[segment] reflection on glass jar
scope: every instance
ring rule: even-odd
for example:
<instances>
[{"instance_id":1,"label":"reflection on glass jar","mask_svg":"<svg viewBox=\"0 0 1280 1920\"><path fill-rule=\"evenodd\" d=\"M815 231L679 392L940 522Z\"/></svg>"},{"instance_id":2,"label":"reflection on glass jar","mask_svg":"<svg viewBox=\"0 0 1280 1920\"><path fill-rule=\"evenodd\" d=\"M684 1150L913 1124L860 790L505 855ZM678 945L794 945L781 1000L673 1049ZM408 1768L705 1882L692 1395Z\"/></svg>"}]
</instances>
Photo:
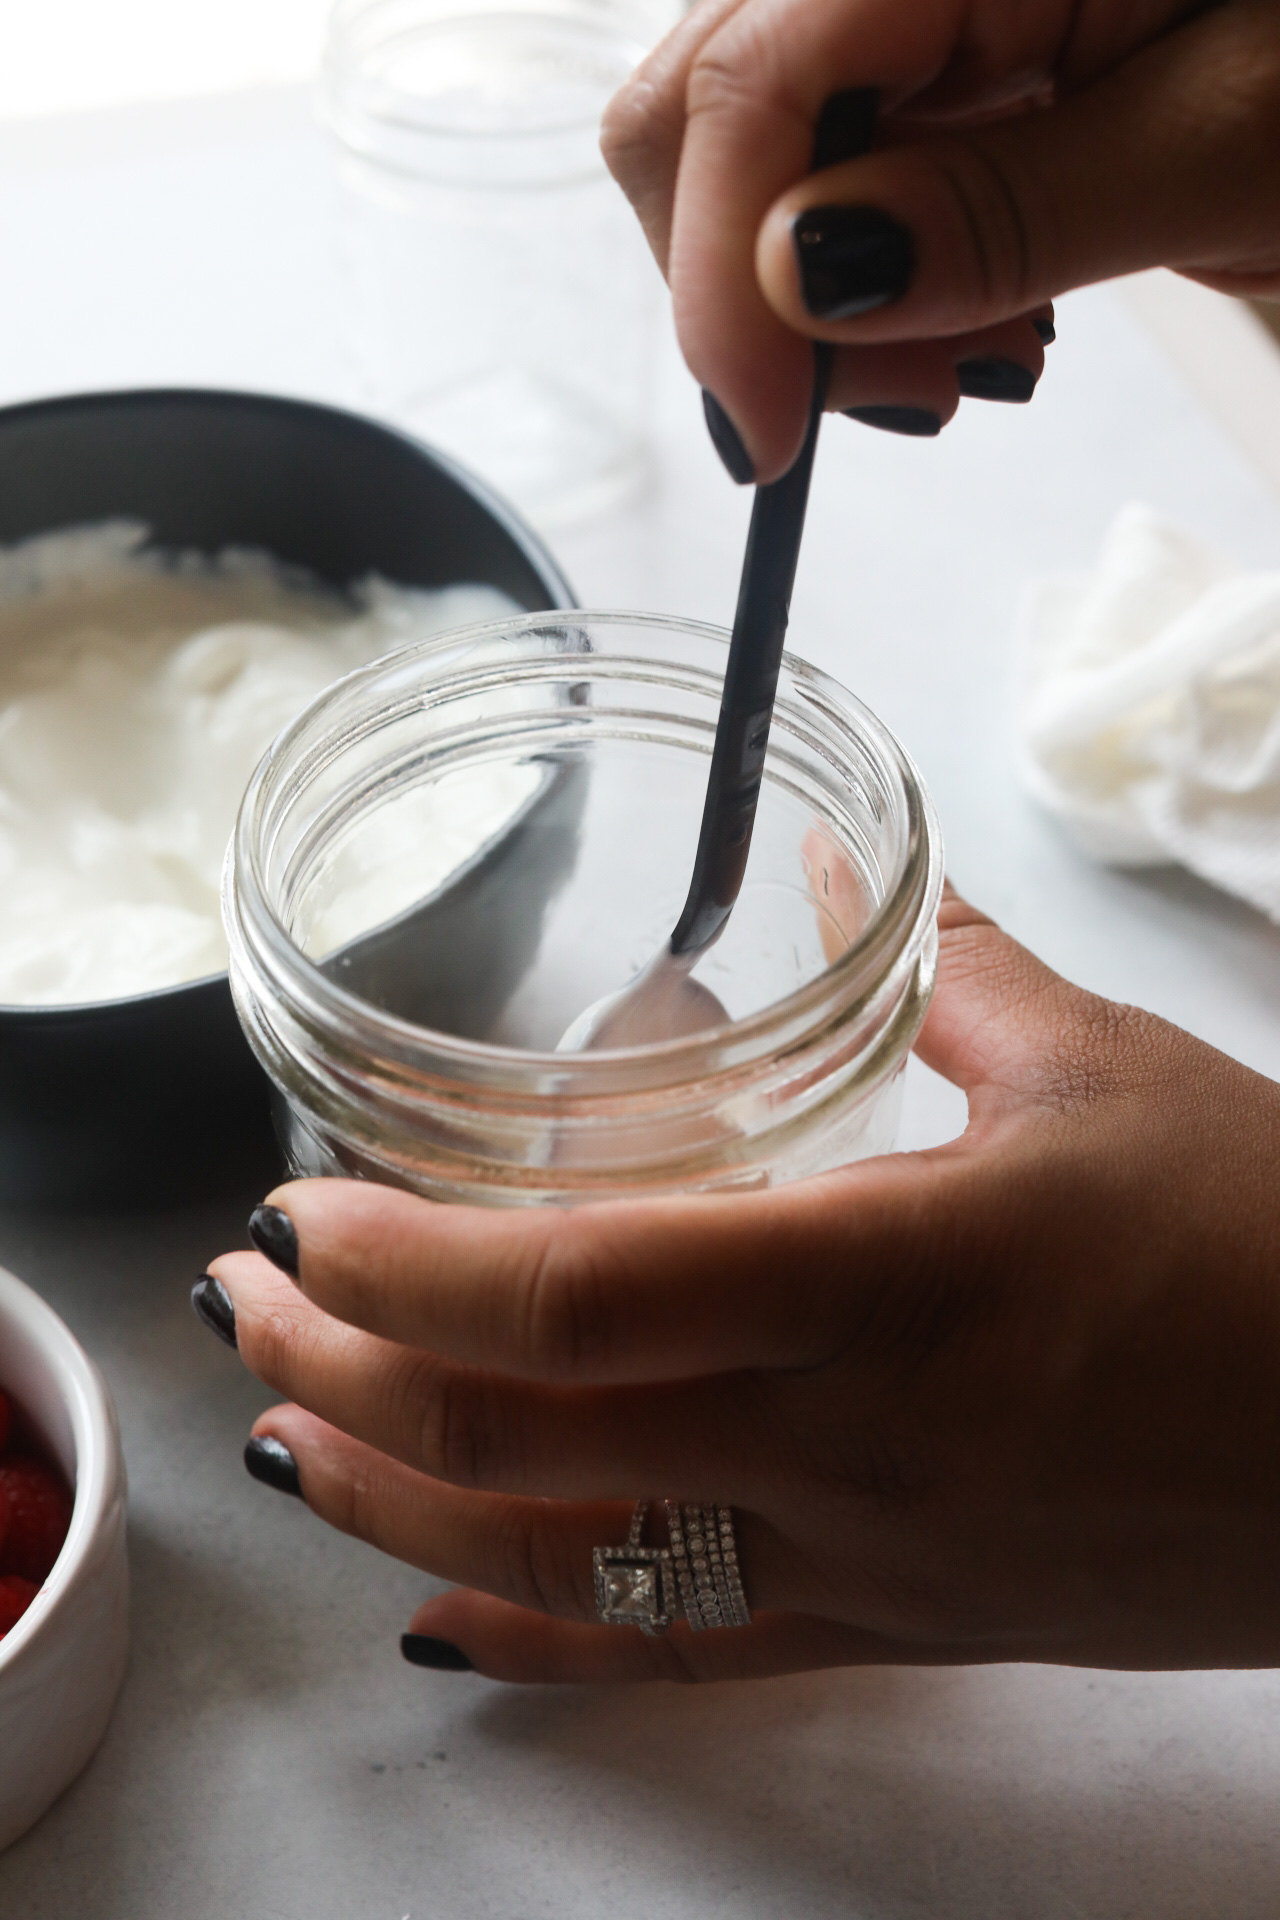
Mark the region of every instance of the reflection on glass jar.
<instances>
[{"instance_id":1,"label":"reflection on glass jar","mask_svg":"<svg viewBox=\"0 0 1280 1920\"><path fill-rule=\"evenodd\" d=\"M278 1090L280 1126L295 1173L361 1174L449 1200L515 1204L771 1184L891 1148L906 1058L932 989L942 857L936 818L915 770L887 729L829 678L786 656L746 882L725 934L694 971L727 1010L731 1024L651 1047L585 1054L556 1053L557 1040L585 1006L623 983L661 947L682 905L697 837L728 639L717 629L635 614L564 613L527 616L421 643L355 673L322 696L276 741L246 792L223 886L233 991L246 1034Z\"/></svg>"},{"instance_id":2,"label":"reflection on glass jar","mask_svg":"<svg viewBox=\"0 0 1280 1920\"><path fill-rule=\"evenodd\" d=\"M617 505L643 474L645 410L660 280L635 220L600 159L597 131L605 103L676 14L664 0L504 0L501 8L469 0L339 0L332 17L324 67L325 110L339 141L343 283L356 376L366 403L468 462L547 528Z\"/></svg>"}]
</instances>

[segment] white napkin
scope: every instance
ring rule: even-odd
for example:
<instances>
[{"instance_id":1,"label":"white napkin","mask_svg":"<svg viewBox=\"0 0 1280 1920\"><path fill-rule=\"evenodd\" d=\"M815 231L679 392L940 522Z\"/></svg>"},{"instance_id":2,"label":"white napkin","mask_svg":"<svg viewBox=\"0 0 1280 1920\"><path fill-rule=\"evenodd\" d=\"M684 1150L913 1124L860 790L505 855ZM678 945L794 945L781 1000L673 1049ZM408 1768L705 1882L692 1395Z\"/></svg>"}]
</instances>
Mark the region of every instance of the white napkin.
<instances>
[{"instance_id":1,"label":"white napkin","mask_svg":"<svg viewBox=\"0 0 1280 1920\"><path fill-rule=\"evenodd\" d=\"M1178 862L1280 921L1280 573L1242 573L1211 547L1164 520L1150 508L1136 503L1121 510L1107 535L1093 575L1046 577L1024 597L1015 635L1015 708L1022 779L1033 797L1060 819L1084 852L1110 865L1139 866Z\"/></svg>"}]
</instances>

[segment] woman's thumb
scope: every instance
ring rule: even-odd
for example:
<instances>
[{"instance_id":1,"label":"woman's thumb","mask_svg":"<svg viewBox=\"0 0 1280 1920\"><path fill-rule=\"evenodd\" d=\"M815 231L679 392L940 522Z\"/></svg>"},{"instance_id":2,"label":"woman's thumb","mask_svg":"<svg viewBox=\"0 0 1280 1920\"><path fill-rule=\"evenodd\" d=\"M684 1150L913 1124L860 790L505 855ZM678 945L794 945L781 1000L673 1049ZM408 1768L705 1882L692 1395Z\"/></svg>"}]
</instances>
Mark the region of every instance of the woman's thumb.
<instances>
[{"instance_id":1,"label":"woman's thumb","mask_svg":"<svg viewBox=\"0 0 1280 1920\"><path fill-rule=\"evenodd\" d=\"M1044 1093L1046 1077L1058 1071L1076 1036L1097 1030L1104 1002L1062 978L948 886L938 914L939 942L937 982L930 1009L914 1049L926 1064L969 1094L972 1118L975 1095L986 1089L999 1103Z\"/></svg>"},{"instance_id":2,"label":"woman's thumb","mask_svg":"<svg viewBox=\"0 0 1280 1920\"><path fill-rule=\"evenodd\" d=\"M777 202L760 228L756 267L765 296L784 321L803 331L852 342L922 338L975 329L1026 311L1072 287L1160 264L1221 284L1280 293L1280 22L1274 0L1232 0L1176 29L1055 106L937 137L910 138L803 182Z\"/></svg>"}]
</instances>

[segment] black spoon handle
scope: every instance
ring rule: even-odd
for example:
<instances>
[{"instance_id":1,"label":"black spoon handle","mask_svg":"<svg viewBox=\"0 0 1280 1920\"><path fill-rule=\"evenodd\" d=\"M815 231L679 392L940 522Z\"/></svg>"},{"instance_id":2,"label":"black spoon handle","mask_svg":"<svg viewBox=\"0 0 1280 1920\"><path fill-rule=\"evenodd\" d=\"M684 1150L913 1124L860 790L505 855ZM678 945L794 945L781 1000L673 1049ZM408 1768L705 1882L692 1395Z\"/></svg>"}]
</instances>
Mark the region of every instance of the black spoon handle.
<instances>
[{"instance_id":1,"label":"black spoon handle","mask_svg":"<svg viewBox=\"0 0 1280 1920\"><path fill-rule=\"evenodd\" d=\"M806 511L812 468L834 353L832 344L821 342L814 348L814 382L806 435L794 464L779 480L756 489L695 862L687 900L669 942L673 954L691 954L705 949L717 939L738 897L749 854ZM816 129L813 168L817 172L867 151L873 137L878 101L876 89L860 89L833 96L824 108Z\"/></svg>"},{"instance_id":2,"label":"black spoon handle","mask_svg":"<svg viewBox=\"0 0 1280 1920\"><path fill-rule=\"evenodd\" d=\"M687 900L671 937L671 952L682 955L703 950L718 937L738 897L748 857L778 681L814 459L833 350L824 342L814 350L815 376L808 424L800 453L790 469L777 481L756 489L694 866Z\"/></svg>"}]
</instances>

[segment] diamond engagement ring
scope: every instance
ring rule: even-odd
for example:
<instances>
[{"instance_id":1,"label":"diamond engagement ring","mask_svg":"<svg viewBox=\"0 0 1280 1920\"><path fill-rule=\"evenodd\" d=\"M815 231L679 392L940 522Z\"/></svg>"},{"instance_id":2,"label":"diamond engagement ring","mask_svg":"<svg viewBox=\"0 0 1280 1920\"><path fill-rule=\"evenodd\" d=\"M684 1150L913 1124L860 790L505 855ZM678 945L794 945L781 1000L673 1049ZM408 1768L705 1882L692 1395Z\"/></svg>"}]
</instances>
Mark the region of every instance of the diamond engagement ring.
<instances>
[{"instance_id":1,"label":"diamond engagement ring","mask_svg":"<svg viewBox=\"0 0 1280 1920\"><path fill-rule=\"evenodd\" d=\"M664 1633L681 1610L693 1631L750 1624L750 1616L740 1575L731 1511L727 1506L680 1505L668 1500L665 1504L670 1548L646 1548L642 1543L650 1503L637 1502L625 1546L595 1548L593 1558L597 1615L603 1623L637 1626L650 1637Z\"/></svg>"},{"instance_id":2,"label":"diamond engagement ring","mask_svg":"<svg viewBox=\"0 0 1280 1920\"><path fill-rule=\"evenodd\" d=\"M598 1547L592 1552L598 1618L604 1623L637 1626L647 1635L658 1636L671 1625L675 1610L675 1587L670 1550L643 1547L643 1535L649 1503L642 1501L635 1506L626 1545L619 1547Z\"/></svg>"}]
</instances>

